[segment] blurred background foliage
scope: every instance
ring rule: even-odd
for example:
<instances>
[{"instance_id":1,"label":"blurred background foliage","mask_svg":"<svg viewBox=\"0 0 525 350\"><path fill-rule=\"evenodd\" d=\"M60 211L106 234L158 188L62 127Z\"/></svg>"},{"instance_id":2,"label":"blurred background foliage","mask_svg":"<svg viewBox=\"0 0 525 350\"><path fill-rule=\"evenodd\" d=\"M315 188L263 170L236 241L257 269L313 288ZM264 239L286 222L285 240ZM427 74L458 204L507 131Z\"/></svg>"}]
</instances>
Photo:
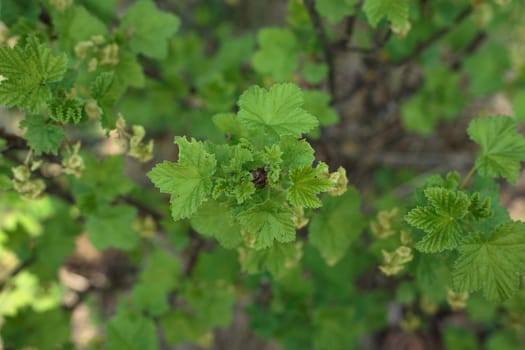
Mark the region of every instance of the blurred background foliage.
<instances>
[{"instance_id":1,"label":"blurred background foliage","mask_svg":"<svg viewBox=\"0 0 525 350\"><path fill-rule=\"evenodd\" d=\"M156 0L157 9L175 15L181 22L175 35L159 32L149 53L128 57L128 64L119 66L122 83L115 95L114 115L103 123L113 128L118 110L129 124L143 125L155 145L155 159L145 165L119 155L119 145L94 124L87 124L81 129L67 128L68 134L82 141L86 171L81 179L59 178L43 199L28 201L10 190L12 160L9 133L19 134L20 111L0 110L0 168L0 332L4 349L327 349L465 349L512 350L525 348L525 290L499 307L489 304L477 294L469 297L447 294L448 272L438 268L440 258L419 255L393 279L381 274L382 250L394 251L400 244L400 234L382 236L370 226L379 210L398 210L383 215L383 229L401 230L403 210L413 204L412 188L423 183L429 173L453 169L465 172L473 163L473 151L464 131L473 115L507 114L522 124L525 120L525 4L519 0L407 0L409 11L406 20L381 16L375 19L360 0L176 0ZM238 96L253 83L268 87L280 81L292 81L304 89L305 109L320 119L320 128L309 135L319 159L334 167L342 164L361 195L341 203L323 203L343 213L322 219L346 228L342 240L349 244L341 260L328 261L307 239L307 229L300 230L296 249L271 258L278 266L272 267L265 255L243 260L242 251L224 249L209 237L198 236L187 221L171 222L165 198L151 187L144 174L153 164L163 159L175 160L173 135L187 135L220 142L226 136L212 123L214 114L235 111ZM79 0L69 1L1 0L0 19L9 30L3 39L35 31L55 41L54 48L74 57L75 45L95 34L120 36L127 24L119 20L133 2L117 0ZM515 189L502 188L501 200L515 219L525 218L525 182L522 178ZM49 9L62 3L75 9L72 17L59 20ZM144 23L158 19L144 14ZM155 43L166 41L166 52ZM499 187L494 181L479 187ZM351 214L361 207L364 214ZM101 162L94 155L107 157Z\"/></svg>"}]
</instances>

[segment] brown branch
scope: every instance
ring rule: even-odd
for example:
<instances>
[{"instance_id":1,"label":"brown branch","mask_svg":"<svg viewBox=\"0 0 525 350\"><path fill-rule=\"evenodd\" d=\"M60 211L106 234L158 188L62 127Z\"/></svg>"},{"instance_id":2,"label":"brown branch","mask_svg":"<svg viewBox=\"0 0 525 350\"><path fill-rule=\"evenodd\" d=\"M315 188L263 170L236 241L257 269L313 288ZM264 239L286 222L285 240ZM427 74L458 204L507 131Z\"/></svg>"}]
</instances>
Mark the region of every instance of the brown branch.
<instances>
[{"instance_id":1,"label":"brown branch","mask_svg":"<svg viewBox=\"0 0 525 350\"><path fill-rule=\"evenodd\" d=\"M335 85L335 64L334 57L331 44L329 40L324 27L320 16L315 7L315 0L305 0L304 3L315 31L320 42L322 47L325 59L329 69L328 75L328 79L329 89L332 96L334 96L336 88Z\"/></svg>"},{"instance_id":2,"label":"brown branch","mask_svg":"<svg viewBox=\"0 0 525 350\"><path fill-rule=\"evenodd\" d=\"M395 66L395 67L403 65L412 61L417 58L421 54L428 48L430 47L455 28L473 12L473 8L469 6L459 13L450 26L439 30L432 35L426 40L418 43L415 49L412 53L396 62L392 62L391 65Z\"/></svg>"}]
</instances>

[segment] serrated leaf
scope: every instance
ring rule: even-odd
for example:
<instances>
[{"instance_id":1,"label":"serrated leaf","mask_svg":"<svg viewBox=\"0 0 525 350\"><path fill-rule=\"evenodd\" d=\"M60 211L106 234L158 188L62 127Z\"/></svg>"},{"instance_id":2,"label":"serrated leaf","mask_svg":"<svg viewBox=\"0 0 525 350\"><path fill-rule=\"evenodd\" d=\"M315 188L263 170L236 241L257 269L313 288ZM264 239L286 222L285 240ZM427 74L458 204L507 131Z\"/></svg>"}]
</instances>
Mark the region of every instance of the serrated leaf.
<instances>
[{"instance_id":1,"label":"serrated leaf","mask_svg":"<svg viewBox=\"0 0 525 350\"><path fill-rule=\"evenodd\" d=\"M283 168L287 168L291 169L304 167L311 166L315 158L314 155L314 151L310 144L304 139L299 140L293 137L282 137L279 145L282 152L282 164Z\"/></svg>"},{"instance_id":2,"label":"serrated leaf","mask_svg":"<svg viewBox=\"0 0 525 350\"><path fill-rule=\"evenodd\" d=\"M474 234L466 238L459 247L460 255L454 264L453 281L456 290L469 292L480 290L487 299L500 302L510 298L517 289L520 283L520 276L525 273L525 222L510 222L497 227L488 238L480 234Z\"/></svg>"},{"instance_id":3,"label":"serrated leaf","mask_svg":"<svg viewBox=\"0 0 525 350\"><path fill-rule=\"evenodd\" d=\"M158 344L156 328L152 320L142 317L138 317L132 318L121 315L117 315L108 322L107 327L107 343L104 348L108 350L120 350L124 349L131 350L158 350Z\"/></svg>"},{"instance_id":4,"label":"serrated leaf","mask_svg":"<svg viewBox=\"0 0 525 350\"><path fill-rule=\"evenodd\" d=\"M477 219L482 219L490 217L494 215L491 209L491 198L487 197L482 200L479 192L476 192L471 195L469 209L470 214L474 216Z\"/></svg>"},{"instance_id":5,"label":"serrated leaf","mask_svg":"<svg viewBox=\"0 0 525 350\"><path fill-rule=\"evenodd\" d=\"M243 241L240 233L240 226L234 222L234 219L231 210L224 204L213 201L208 201L202 205L191 219L191 226L200 234L215 237L223 247L230 249L236 247Z\"/></svg>"},{"instance_id":6,"label":"serrated leaf","mask_svg":"<svg viewBox=\"0 0 525 350\"><path fill-rule=\"evenodd\" d=\"M179 158L178 163L164 162L154 167L147 175L150 179L162 192L171 194L170 200L172 212L172 216L175 221L183 218L187 218L194 214L199 207L207 198L210 194L212 189L212 182L211 178L214 174L216 170L216 161L214 156L206 151L203 143L192 139L189 141L182 137L176 137L175 141L179 146Z\"/></svg>"},{"instance_id":7,"label":"serrated leaf","mask_svg":"<svg viewBox=\"0 0 525 350\"><path fill-rule=\"evenodd\" d=\"M27 128L27 129L23 136L34 151L37 156L43 153L50 153L57 154L58 149L65 135L64 129L59 126L46 122L43 116L37 115L27 115L25 119L20 122L20 126Z\"/></svg>"},{"instance_id":8,"label":"serrated leaf","mask_svg":"<svg viewBox=\"0 0 525 350\"><path fill-rule=\"evenodd\" d=\"M481 175L495 177L503 177L512 183L516 183L519 173L520 165L520 161L525 160L525 138L517 132L515 123L511 118L500 116L495 117L475 119L471 121L468 130L469 137L475 142L478 143L481 149L476 160L476 167Z\"/></svg>"},{"instance_id":9,"label":"serrated leaf","mask_svg":"<svg viewBox=\"0 0 525 350\"><path fill-rule=\"evenodd\" d=\"M295 226L292 219L293 215L293 211L285 207L273 205L272 201L267 201L238 214L237 218L244 229L255 236L255 241L253 245L254 249L262 249L270 247L274 244L274 240L284 243L293 241L295 238Z\"/></svg>"},{"instance_id":10,"label":"serrated leaf","mask_svg":"<svg viewBox=\"0 0 525 350\"><path fill-rule=\"evenodd\" d=\"M363 7L363 11L365 12L372 27L376 27L380 20L385 17L395 26L401 26L408 20L409 10L409 5L408 0L365 0Z\"/></svg>"},{"instance_id":11,"label":"serrated leaf","mask_svg":"<svg viewBox=\"0 0 525 350\"><path fill-rule=\"evenodd\" d=\"M114 78L114 74L113 70L108 72L103 72L99 74L96 78L91 84L89 88L90 95L94 98L98 100L105 96L108 92L110 88Z\"/></svg>"},{"instance_id":12,"label":"serrated leaf","mask_svg":"<svg viewBox=\"0 0 525 350\"><path fill-rule=\"evenodd\" d=\"M287 190L287 200L295 207L316 208L320 206L321 202L317 196L319 193L327 191L333 188L333 183L328 178L320 176L319 170L311 167L303 167L305 168L293 169L290 172L290 179L292 183L291 187Z\"/></svg>"},{"instance_id":13,"label":"serrated leaf","mask_svg":"<svg viewBox=\"0 0 525 350\"><path fill-rule=\"evenodd\" d=\"M118 206L112 206L102 207L93 215L89 216L86 222L86 228L90 240L97 249L102 250L111 247L128 251L134 249L138 243L140 238L138 233L130 227L137 214L136 208L124 205Z\"/></svg>"},{"instance_id":14,"label":"serrated leaf","mask_svg":"<svg viewBox=\"0 0 525 350\"><path fill-rule=\"evenodd\" d=\"M65 94L57 93L49 103L48 105L49 111L49 115L51 119L60 123L65 124L69 122L72 122L76 124L79 123L82 117L83 103L79 99L73 98L68 98Z\"/></svg>"},{"instance_id":15,"label":"serrated leaf","mask_svg":"<svg viewBox=\"0 0 525 350\"><path fill-rule=\"evenodd\" d=\"M288 83L283 84L275 84L268 90L258 86L254 86L245 91L241 96L238 103L240 109L238 113L239 121L249 129L256 131L267 130L271 133L278 136L291 135L296 137L300 137L302 133L306 133L318 125L318 120L303 109L303 96L300 88L293 84Z\"/></svg>"},{"instance_id":16,"label":"serrated leaf","mask_svg":"<svg viewBox=\"0 0 525 350\"><path fill-rule=\"evenodd\" d=\"M297 242L295 243L276 243L271 247L267 249L256 250L250 249L240 249L240 261L242 270L252 274L267 270L277 279L287 273L293 266L295 266L302 256L302 242Z\"/></svg>"},{"instance_id":17,"label":"serrated leaf","mask_svg":"<svg viewBox=\"0 0 525 350\"><path fill-rule=\"evenodd\" d=\"M39 43L37 38L33 36L29 36L25 41L25 45L19 44L12 48L5 46L0 47L0 74L3 78L0 82L0 103L9 107L16 106L22 109L26 109L32 112L37 112L44 108L45 104L51 97L51 92L48 84L62 80L67 67L67 59L65 54L58 56L52 55L50 49L44 45Z\"/></svg>"},{"instance_id":18,"label":"serrated leaf","mask_svg":"<svg viewBox=\"0 0 525 350\"><path fill-rule=\"evenodd\" d=\"M322 206L319 214L313 217L308 230L309 231L308 238L312 245L320 251L322 257L331 265L336 263L343 258L352 242L357 238L362 231L365 225L364 218L360 210L360 197L358 192L353 188L349 187L346 193L339 197L325 196L322 201Z\"/></svg>"},{"instance_id":19,"label":"serrated leaf","mask_svg":"<svg viewBox=\"0 0 525 350\"><path fill-rule=\"evenodd\" d=\"M167 40L176 32L180 24L180 20L174 15L163 11L159 11L153 2L149 0L142 0L134 3L128 10L122 19L121 24L122 28L131 34L131 38L129 42L131 48L134 52L143 54L151 58L162 59L167 56L168 44Z\"/></svg>"},{"instance_id":20,"label":"serrated leaf","mask_svg":"<svg viewBox=\"0 0 525 350\"><path fill-rule=\"evenodd\" d=\"M416 244L416 248L422 252L433 253L457 247L462 238L463 232L462 226L460 220L467 216L470 201L466 193L454 191L439 187L432 187L426 189L424 193L431 205L420 207L413 209L406 215L405 219L409 224L426 232L426 236Z\"/></svg>"}]
</instances>

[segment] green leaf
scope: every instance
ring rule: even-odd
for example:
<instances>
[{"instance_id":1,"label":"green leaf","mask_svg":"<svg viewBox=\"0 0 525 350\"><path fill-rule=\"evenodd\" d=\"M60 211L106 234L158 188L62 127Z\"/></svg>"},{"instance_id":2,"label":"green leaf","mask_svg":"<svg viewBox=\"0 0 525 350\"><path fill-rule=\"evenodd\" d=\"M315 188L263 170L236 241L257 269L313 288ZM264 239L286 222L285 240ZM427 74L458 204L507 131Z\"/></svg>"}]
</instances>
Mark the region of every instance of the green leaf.
<instances>
[{"instance_id":1,"label":"green leaf","mask_svg":"<svg viewBox=\"0 0 525 350\"><path fill-rule=\"evenodd\" d=\"M405 219L409 224L426 232L426 236L416 244L416 248L422 252L431 253L439 252L448 249L456 248L462 238L463 232L462 226L460 220L464 218L468 213L470 201L466 193L454 191L439 187L426 188L424 192L427 199L431 205L420 207L413 209L406 215Z\"/></svg>"},{"instance_id":2,"label":"green leaf","mask_svg":"<svg viewBox=\"0 0 525 350\"><path fill-rule=\"evenodd\" d=\"M12 48L5 46L0 47L0 76L2 76L0 83L0 103L9 107L16 106L22 109L26 109L32 112L37 112L44 108L45 104L51 97L51 92L48 84L62 80L67 67L67 59L65 54L58 56L52 55L50 50L44 45L39 43L37 38L33 36L29 36L25 41L25 45L19 44Z\"/></svg>"},{"instance_id":3,"label":"green leaf","mask_svg":"<svg viewBox=\"0 0 525 350\"><path fill-rule=\"evenodd\" d=\"M231 249L239 245L242 241L240 230L240 226L234 222L234 219L231 210L226 205L210 200L202 205L191 219L191 225L197 232L203 235L215 237L223 247Z\"/></svg>"},{"instance_id":4,"label":"green leaf","mask_svg":"<svg viewBox=\"0 0 525 350\"><path fill-rule=\"evenodd\" d=\"M179 258L161 249L156 249L151 255L145 267L140 275L140 280L145 283L152 285L154 284L160 287L166 292L176 287L181 269Z\"/></svg>"},{"instance_id":5,"label":"green leaf","mask_svg":"<svg viewBox=\"0 0 525 350\"><path fill-rule=\"evenodd\" d=\"M315 158L314 155L314 151L310 144L305 139L298 140L293 137L282 137L279 145L282 153L283 168L287 168L291 169L300 168L304 167L311 166Z\"/></svg>"},{"instance_id":6,"label":"green leaf","mask_svg":"<svg viewBox=\"0 0 525 350\"><path fill-rule=\"evenodd\" d=\"M297 242L295 243L276 243L271 247L267 249L256 250L250 249L240 249L240 256L239 258L242 270L252 274L267 270L276 278L278 278L286 274L294 266L295 266L302 256L302 242Z\"/></svg>"},{"instance_id":7,"label":"green leaf","mask_svg":"<svg viewBox=\"0 0 525 350\"><path fill-rule=\"evenodd\" d=\"M475 350L480 349L480 345L478 343L477 336L473 334L473 332L468 330L464 328L460 328L456 326L449 326L445 329L443 338L444 342L444 350Z\"/></svg>"},{"instance_id":8,"label":"green leaf","mask_svg":"<svg viewBox=\"0 0 525 350\"><path fill-rule=\"evenodd\" d=\"M96 78L91 84L89 88L90 95L94 98L98 100L102 99L108 92L110 88L114 78L114 74L113 70L108 72L103 72L99 74Z\"/></svg>"},{"instance_id":9,"label":"green leaf","mask_svg":"<svg viewBox=\"0 0 525 350\"><path fill-rule=\"evenodd\" d=\"M25 309L19 312L13 317L6 317L2 326L2 335L3 345L7 349L19 349L32 348L46 350L63 349L70 336L70 327L68 314L64 312L61 308L58 308L39 312L31 309Z\"/></svg>"},{"instance_id":10,"label":"green leaf","mask_svg":"<svg viewBox=\"0 0 525 350\"><path fill-rule=\"evenodd\" d=\"M108 322L107 329L107 343L104 349L111 350L120 350L124 349L131 350L158 350L158 344L156 328L152 320L142 317L131 318L119 315L117 315Z\"/></svg>"},{"instance_id":11,"label":"green leaf","mask_svg":"<svg viewBox=\"0 0 525 350\"><path fill-rule=\"evenodd\" d=\"M34 151L37 156L43 153L50 153L57 154L58 149L65 135L65 133L62 127L46 122L43 116L37 115L27 115L25 119L20 122L20 126L28 129L23 136Z\"/></svg>"},{"instance_id":12,"label":"green leaf","mask_svg":"<svg viewBox=\"0 0 525 350\"><path fill-rule=\"evenodd\" d=\"M82 6L73 6L62 14L60 12L53 14L53 24L60 35L58 37L59 43L61 48L73 52L75 45L82 41L90 40L92 36L97 35L107 36L108 32L107 25Z\"/></svg>"},{"instance_id":13,"label":"green leaf","mask_svg":"<svg viewBox=\"0 0 525 350\"><path fill-rule=\"evenodd\" d=\"M86 230L91 241L97 249L102 250L111 247L128 251L134 249L139 242L139 234L132 229L131 225L135 218L137 213L135 208L123 205L113 206L102 207L93 215L88 218L86 224Z\"/></svg>"},{"instance_id":14,"label":"green leaf","mask_svg":"<svg viewBox=\"0 0 525 350\"><path fill-rule=\"evenodd\" d=\"M85 166L85 170L81 178L70 177L73 184L72 192L78 205L80 206L85 215L87 210L92 213L98 206L108 204L114 200L116 196L126 194L133 188L134 184L128 177L124 175L124 158L120 155L99 159L94 156L86 153L83 157Z\"/></svg>"},{"instance_id":15,"label":"green leaf","mask_svg":"<svg viewBox=\"0 0 525 350\"><path fill-rule=\"evenodd\" d=\"M255 240L252 246L256 249L263 249L273 246L274 240L284 243L293 241L295 238L295 227L292 219L294 211L281 205L276 205L269 200L240 213L237 217L244 229L255 236Z\"/></svg>"},{"instance_id":16,"label":"green leaf","mask_svg":"<svg viewBox=\"0 0 525 350\"><path fill-rule=\"evenodd\" d=\"M235 295L233 286L225 285L224 281L218 281L215 283L203 283L194 283L184 290L184 294L189 307L192 309L194 317L200 326L205 329L228 326L231 322L232 318L232 308L235 301Z\"/></svg>"},{"instance_id":17,"label":"green leaf","mask_svg":"<svg viewBox=\"0 0 525 350\"><path fill-rule=\"evenodd\" d=\"M301 72L304 79L308 82L312 84L319 84L327 77L329 69L327 64L322 63L306 62L302 68ZM305 95L305 100L307 103L308 99ZM324 94L320 90L319 93Z\"/></svg>"},{"instance_id":18,"label":"green leaf","mask_svg":"<svg viewBox=\"0 0 525 350\"><path fill-rule=\"evenodd\" d=\"M170 307L166 291L162 288L155 284L150 284L142 282L139 282L134 285L132 292L132 296L133 304L140 310L152 316L159 316L169 311Z\"/></svg>"},{"instance_id":19,"label":"green leaf","mask_svg":"<svg viewBox=\"0 0 525 350\"><path fill-rule=\"evenodd\" d=\"M327 18L330 23L336 23L343 19L346 16L354 14L355 10L355 6L360 0L316 0L315 5L318 12L323 16Z\"/></svg>"},{"instance_id":20,"label":"green leaf","mask_svg":"<svg viewBox=\"0 0 525 350\"><path fill-rule=\"evenodd\" d=\"M380 20L385 17L395 26L401 26L408 20L409 10L409 5L408 0L365 0L363 11L365 12L372 27L376 27Z\"/></svg>"},{"instance_id":21,"label":"green leaf","mask_svg":"<svg viewBox=\"0 0 525 350\"><path fill-rule=\"evenodd\" d=\"M168 40L177 30L180 24L179 19L172 14L164 12L158 10L153 1L147 0L142 0L134 3L128 10L122 19L121 24L123 30L127 31L132 35L129 44L132 50L137 53L141 53L149 57L157 59L163 59L167 57Z\"/></svg>"},{"instance_id":22,"label":"green leaf","mask_svg":"<svg viewBox=\"0 0 525 350\"><path fill-rule=\"evenodd\" d=\"M322 256L328 264L332 265L336 263L344 257L350 245L359 235L362 231L365 225L365 221L363 216L360 211L360 197L358 192L354 188L349 187L346 193L339 197L326 196L323 198L321 211L318 215L314 216L309 227L309 233L308 237L311 244L319 250Z\"/></svg>"},{"instance_id":23,"label":"green leaf","mask_svg":"<svg viewBox=\"0 0 525 350\"><path fill-rule=\"evenodd\" d=\"M255 54L252 61L253 67L258 73L267 74L271 76L278 81L285 81L290 79L298 66L297 47L297 41L292 31L285 28L264 28L259 30L257 38L259 46L259 50Z\"/></svg>"},{"instance_id":24,"label":"green leaf","mask_svg":"<svg viewBox=\"0 0 525 350\"><path fill-rule=\"evenodd\" d=\"M117 91L125 91L126 87L144 88L146 80L143 71L142 65L138 62L137 57L129 52L123 51L119 56L119 63L116 68L114 72L114 79L112 87L117 89Z\"/></svg>"},{"instance_id":25,"label":"green leaf","mask_svg":"<svg viewBox=\"0 0 525 350\"><path fill-rule=\"evenodd\" d=\"M56 93L52 100L48 103L49 111L49 115L51 119L60 123L65 124L69 122L72 122L76 124L79 123L82 117L83 103L79 99L75 98L69 98L63 93Z\"/></svg>"},{"instance_id":26,"label":"green leaf","mask_svg":"<svg viewBox=\"0 0 525 350\"><path fill-rule=\"evenodd\" d=\"M216 170L216 161L214 155L207 153L202 142L197 141L193 139L189 141L182 137L175 137L175 143L179 145L179 158L178 163L164 162L155 166L147 175L157 188L162 192L171 194L171 206L173 219L178 220L182 218L189 218L210 195L212 187L212 182L211 178L214 174Z\"/></svg>"},{"instance_id":27,"label":"green leaf","mask_svg":"<svg viewBox=\"0 0 525 350\"><path fill-rule=\"evenodd\" d=\"M173 345L185 342L197 342L201 336L205 333L194 319L184 311L179 309L177 309L161 317L159 322L167 342Z\"/></svg>"},{"instance_id":28,"label":"green leaf","mask_svg":"<svg viewBox=\"0 0 525 350\"><path fill-rule=\"evenodd\" d=\"M481 149L476 161L476 168L482 176L503 177L512 183L516 182L519 174L520 166L520 161L525 160L525 138L517 132L515 123L511 118L500 116L495 117L475 119L471 121L468 130L469 137L475 142L479 144Z\"/></svg>"},{"instance_id":29,"label":"green leaf","mask_svg":"<svg viewBox=\"0 0 525 350\"><path fill-rule=\"evenodd\" d=\"M308 90L303 92L305 102L304 107L305 110L318 118L321 125L333 125L339 121L339 117L337 113L330 105L331 98L329 94L318 90Z\"/></svg>"},{"instance_id":30,"label":"green leaf","mask_svg":"<svg viewBox=\"0 0 525 350\"><path fill-rule=\"evenodd\" d=\"M454 264L453 281L454 285L458 290L472 292L480 289L484 296L491 301L501 302L511 297L518 288L521 277L525 272L525 222L510 222L497 227L488 238L480 234L474 234L466 238L459 247L460 255Z\"/></svg>"},{"instance_id":31,"label":"green leaf","mask_svg":"<svg viewBox=\"0 0 525 350\"><path fill-rule=\"evenodd\" d=\"M289 83L275 84L269 90L256 86L251 87L241 95L238 104L240 109L238 115L239 121L248 128L255 131L266 130L279 136L289 135L300 137L302 133L306 133L318 125L317 119L308 113L302 108L303 104L303 96L300 88L293 84Z\"/></svg>"},{"instance_id":32,"label":"green leaf","mask_svg":"<svg viewBox=\"0 0 525 350\"><path fill-rule=\"evenodd\" d=\"M290 170L290 179L292 183L291 187L288 189L287 196L288 201L295 207L317 208L322 204L317 196L320 192L325 192L333 188L333 183L327 178L321 176L319 169L308 167L296 169Z\"/></svg>"},{"instance_id":33,"label":"green leaf","mask_svg":"<svg viewBox=\"0 0 525 350\"><path fill-rule=\"evenodd\" d=\"M133 302L136 307L143 311L155 316L161 315L169 310L168 293L177 286L181 268L178 258L167 252L160 249L155 249L145 267L142 271L139 278L140 282L135 285L133 291Z\"/></svg>"}]
</instances>

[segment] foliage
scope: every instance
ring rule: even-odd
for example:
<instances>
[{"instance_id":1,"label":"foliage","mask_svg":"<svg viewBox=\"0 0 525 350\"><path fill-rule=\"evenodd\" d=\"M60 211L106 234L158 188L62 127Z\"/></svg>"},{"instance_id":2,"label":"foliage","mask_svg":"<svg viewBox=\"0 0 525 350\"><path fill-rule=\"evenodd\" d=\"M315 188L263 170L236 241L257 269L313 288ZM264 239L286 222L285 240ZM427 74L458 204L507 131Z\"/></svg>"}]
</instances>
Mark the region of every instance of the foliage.
<instances>
[{"instance_id":1,"label":"foliage","mask_svg":"<svg viewBox=\"0 0 525 350\"><path fill-rule=\"evenodd\" d=\"M350 349L391 346L401 332L415 348L441 344L447 349L517 349L525 347L525 222L512 219L507 210L510 184L519 186L525 143L522 131L525 77L525 4L509 0L455 1L363 0L288 0L287 12L253 1L203 1L3 0L0 7L0 162L0 347L8 349L156 349L187 344L216 349L218 329L231 329L246 317L252 335L277 342L285 349ZM436 148L461 152L461 162L445 162L433 154L414 154ZM423 160L417 168L401 169L387 165L399 158ZM73 331L81 327L91 328L95 335L83 342ZM90 314L79 324L78 314ZM427 166L437 157L440 166Z\"/></svg>"}]
</instances>

